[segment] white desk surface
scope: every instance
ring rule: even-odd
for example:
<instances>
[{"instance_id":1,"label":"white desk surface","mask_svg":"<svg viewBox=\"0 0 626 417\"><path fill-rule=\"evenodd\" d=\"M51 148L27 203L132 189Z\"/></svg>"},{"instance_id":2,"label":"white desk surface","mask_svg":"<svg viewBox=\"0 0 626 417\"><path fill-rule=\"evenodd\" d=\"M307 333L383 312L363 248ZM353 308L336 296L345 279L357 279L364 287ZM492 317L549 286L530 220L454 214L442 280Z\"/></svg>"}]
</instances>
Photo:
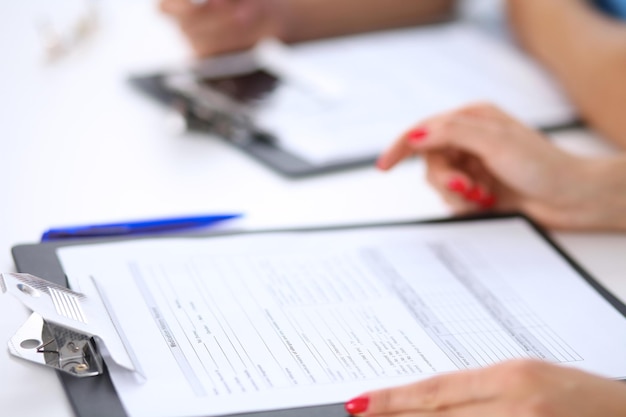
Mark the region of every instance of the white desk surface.
<instances>
[{"instance_id":1,"label":"white desk surface","mask_svg":"<svg viewBox=\"0 0 626 417\"><path fill-rule=\"evenodd\" d=\"M289 180L276 175L218 139L201 135L176 135L167 129L167 112L129 88L124 79L134 70L179 62L190 54L175 28L156 12L154 1L123 2L119 0L99 1L101 24L96 35L57 63L45 66L34 24L43 16L50 16L63 23L84 4L78 0L48 1L26 0L3 3L0 7L0 53L3 57L0 81L0 123L2 135L0 142L0 271L15 271L10 252L12 245L37 241L42 231L50 226L222 211L244 211L247 215L241 227L260 227L354 223L387 220L391 221L442 216L449 212L423 180L420 161L407 162L391 173L382 174L370 167L304 180ZM0 350L0 402L3 416L66 416L73 415L54 372L10 357L5 347ZM626 300L626 235L556 233L557 240L598 279L619 296ZM9 296L0 297L0 343L5 343L29 313ZM589 154L612 152L603 142L583 130L559 133L557 141L573 151Z\"/></svg>"}]
</instances>

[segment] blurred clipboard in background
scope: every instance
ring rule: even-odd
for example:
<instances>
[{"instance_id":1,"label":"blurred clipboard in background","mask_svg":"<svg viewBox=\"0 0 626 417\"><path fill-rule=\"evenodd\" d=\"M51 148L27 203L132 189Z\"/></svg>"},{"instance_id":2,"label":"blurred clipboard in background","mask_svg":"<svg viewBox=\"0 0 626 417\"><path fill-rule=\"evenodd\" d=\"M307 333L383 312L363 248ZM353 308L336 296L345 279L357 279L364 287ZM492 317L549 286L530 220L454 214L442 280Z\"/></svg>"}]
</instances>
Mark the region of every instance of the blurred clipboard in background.
<instances>
[{"instance_id":1,"label":"blurred clipboard in background","mask_svg":"<svg viewBox=\"0 0 626 417\"><path fill-rule=\"evenodd\" d=\"M392 30L303 43L287 47L277 41L265 40L248 52L220 56L201 62L190 68L135 75L131 79L132 84L161 102L184 113L190 123L227 139L239 148L283 174L293 178L371 163L402 131L428 116L476 101L493 102L531 126L548 129L572 125L576 120L575 111L553 80L537 64L506 40L499 39L474 24L454 22L415 28Z\"/></svg>"}]
</instances>

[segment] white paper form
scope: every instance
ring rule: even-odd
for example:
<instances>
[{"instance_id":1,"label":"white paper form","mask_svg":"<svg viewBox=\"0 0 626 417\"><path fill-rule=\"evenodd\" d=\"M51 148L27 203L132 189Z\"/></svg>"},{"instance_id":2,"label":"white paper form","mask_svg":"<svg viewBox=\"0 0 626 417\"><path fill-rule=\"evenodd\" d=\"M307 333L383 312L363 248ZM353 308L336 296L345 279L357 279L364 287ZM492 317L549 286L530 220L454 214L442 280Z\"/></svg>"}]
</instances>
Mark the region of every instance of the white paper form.
<instances>
[{"instance_id":1,"label":"white paper form","mask_svg":"<svg viewBox=\"0 0 626 417\"><path fill-rule=\"evenodd\" d=\"M316 163L375 156L391 143L400 133L429 116L477 101L491 101L534 127L553 127L573 122L576 117L575 111L553 79L537 64L505 40L498 39L470 23L452 23L426 27L395 30L306 43L290 47L276 65L278 71L287 63L286 83L301 85L298 68L309 78L315 76L314 90L317 85L325 85L321 95L301 88L279 88L258 110L254 122L277 136L281 145L306 160Z\"/></svg>"},{"instance_id":2,"label":"white paper form","mask_svg":"<svg viewBox=\"0 0 626 417\"><path fill-rule=\"evenodd\" d=\"M73 289L81 290L81 283L93 276L119 320L146 377L143 383L127 372L114 368L110 375L129 416L215 415L342 402L367 389L404 383L444 372L489 365L510 358L531 357L577 367L615 378L626 376L626 320L584 280L527 224L517 219L480 222L376 228L322 232L249 235L204 239L166 239L61 248L58 253Z\"/></svg>"}]
</instances>

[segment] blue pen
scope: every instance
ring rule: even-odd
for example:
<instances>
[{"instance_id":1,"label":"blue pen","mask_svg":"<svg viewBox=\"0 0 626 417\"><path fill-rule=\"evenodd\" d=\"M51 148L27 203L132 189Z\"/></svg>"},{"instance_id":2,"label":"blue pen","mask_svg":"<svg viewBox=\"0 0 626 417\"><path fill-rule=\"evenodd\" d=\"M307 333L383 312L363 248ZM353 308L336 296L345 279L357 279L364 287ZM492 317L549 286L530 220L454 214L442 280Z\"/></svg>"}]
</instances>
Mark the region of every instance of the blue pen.
<instances>
[{"instance_id":1,"label":"blue pen","mask_svg":"<svg viewBox=\"0 0 626 417\"><path fill-rule=\"evenodd\" d=\"M240 214L217 214L211 215L155 219L104 224L52 228L43 233L41 240L43 242L64 239L94 237L106 237L136 235L161 232L173 231L210 226L216 223L227 220L237 218L243 216Z\"/></svg>"}]
</instances>

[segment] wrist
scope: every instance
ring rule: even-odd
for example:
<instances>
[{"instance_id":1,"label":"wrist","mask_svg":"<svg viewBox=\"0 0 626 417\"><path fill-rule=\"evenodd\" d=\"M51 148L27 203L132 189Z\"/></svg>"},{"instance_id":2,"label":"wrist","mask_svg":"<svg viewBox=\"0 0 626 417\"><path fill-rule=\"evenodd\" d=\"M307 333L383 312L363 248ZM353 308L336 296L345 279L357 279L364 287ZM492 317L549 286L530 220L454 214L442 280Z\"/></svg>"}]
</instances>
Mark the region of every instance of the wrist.
<instances>
[{"instance_id":1,"label":"wrist","mask_svg":"<svg viewBox=\"0 0 626 417\"><path fill-rule=\"evenodd\" d=\"M585 227L589 229L605 230L626 231L626 156L619 156L610 158L598 158L582 160L578 174L578 185L574 186L581 191L578 206L580 218L584 219Z\"/></svg>"}]
</instances>

